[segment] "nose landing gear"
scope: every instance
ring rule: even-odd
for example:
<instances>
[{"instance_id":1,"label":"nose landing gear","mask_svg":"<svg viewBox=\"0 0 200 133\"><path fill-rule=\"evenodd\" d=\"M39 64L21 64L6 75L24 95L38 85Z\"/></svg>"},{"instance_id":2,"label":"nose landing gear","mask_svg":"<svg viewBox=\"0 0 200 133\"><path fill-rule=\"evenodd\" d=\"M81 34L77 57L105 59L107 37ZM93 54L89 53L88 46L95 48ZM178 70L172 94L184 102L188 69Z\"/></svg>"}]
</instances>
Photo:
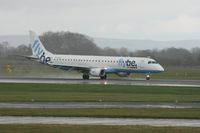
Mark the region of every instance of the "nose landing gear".
<instances>
[{"instance_id":1,"label":"nose landing gear","mask_svg":"<svg viewBox=\"0 0 200 133\"><path fill-rule=\"evenodd\" d=\"M150 75L148 73L146 76L146 80L150 80Z\"/></svg>"}]
</instances>

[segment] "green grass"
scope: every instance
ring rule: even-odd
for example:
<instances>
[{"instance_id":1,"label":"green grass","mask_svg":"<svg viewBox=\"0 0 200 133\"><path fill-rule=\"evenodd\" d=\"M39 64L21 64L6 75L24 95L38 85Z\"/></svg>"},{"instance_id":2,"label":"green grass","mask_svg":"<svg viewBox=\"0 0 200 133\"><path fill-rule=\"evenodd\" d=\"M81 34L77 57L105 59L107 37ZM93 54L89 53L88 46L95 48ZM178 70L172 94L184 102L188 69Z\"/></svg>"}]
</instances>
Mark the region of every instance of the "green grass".
<instances>
[{"instance_id":1,"label":"green grass","mask_svg":"<svg viewBox=\"0 0 200 133\"><path fill-rule=\"evenodd\" d=\"M196 87L171 87L149 86L138 86L122 85L124 86L116 85L96 85L80 84L82 85L76 84L22 84L0 83L0 102L28 102L32 101L39 102L67 102L71 101L76 102L84 102L88 101L91 102L96 102L100 100L104 102L107 101L121 101L125 102L132 101L138 101L159 102L176 102L174 101L183 102L200 102L200 88Z\"/></svg>"},{"instance_id":2,"label":"green grass","mask_svg":"<svg viewBox=\"0 0 200 133\"><path fill-rule=\"evenodd\" d=\"M41 125L28 124L24 125L0 125L0 132L3 133L148 133L146 132L151 133L198 133L200 132L200 128L194 127L163 127L143 126L116 126L96 125Z\"/></svg>"},{"instance_id":3,"label":"green grass","mask_svg":"<svg viewBox=\"0 0 200 133\"><path fill-rule=\"evenodd\" d=\"M164 109L160 108L148 109L143 108L141 109L126 108L118 109L105 109L101 108L97 109L88 108L84 109L15 109L12 108L8 109L0 109L0 116L46 116L65 117L94 117L105 118L109 117L110 118L167 118L186 119L200 119L200 109Z\"/></svg>"},{"instance_id":4,"label":"green grass","mask_svg":"<svg viewBox=\"0 0 200 133\"><path fill-rule=\"evenodd\" d=\"M196 80L200 80L200 67L165 67L165 72L157 74L151 75L154 77L152 78L167 79L180 79L193 80L191 79Z\"/></svg>"},{"instance_id":5,"label":"green grass","mask_svg":"<svg viewBox=\"0 0 200 133\"><path fill-rule=\"evenodd\" d=\"M50 67L46 65L40 64L37 63L39 62L33 62L33 64L24 64L22 65L10 64L10 72L9 69L5 66L7 66L7 64L3 65L0 65L0 74L1 76L10 77L40 77L38 78L45 77L43 78L48 77L67 78L80 76L79 77L81 78L81 75L77 73L79 72L73 71L66 71L56 68Z\"/></svg>"}]
</instances>

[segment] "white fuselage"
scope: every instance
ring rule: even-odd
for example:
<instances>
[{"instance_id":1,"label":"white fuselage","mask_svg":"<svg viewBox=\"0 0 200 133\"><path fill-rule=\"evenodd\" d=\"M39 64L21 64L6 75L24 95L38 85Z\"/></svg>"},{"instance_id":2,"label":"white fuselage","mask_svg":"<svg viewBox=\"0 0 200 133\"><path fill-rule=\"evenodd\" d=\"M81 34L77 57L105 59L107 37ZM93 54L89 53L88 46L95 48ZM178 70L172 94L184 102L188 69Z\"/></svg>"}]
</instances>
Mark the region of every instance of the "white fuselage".
<instances>
[{"instance_id":1,"label":"white fuselage","mask_svg":"<svg viewBox=\"0 0 200 133\"><path fill-rule=\"evenodd\" d=\"M89 68L101 68L106 70L106 73L116 73L120 72L139 73L155 73L164 71L163 67L154 60L149 58L137 57L125 57L105 56L93 56L75 55L54 55L50 57L50 61L48 63L49 65L54 66L60 66L68 68L72 67Z\"/></svg>"},{"instance_id":2,"label":"white fuselage","mask_svg":"<svg viewBox=\"0 0 200 133\"><path fill-rule=\"evenodd\" d=\"M83 79L89 79L89 75L99 77L102 79L106 79L106 74L109 73L114 73L120 76L127 76L131 73L145 73L147 74L152 73L156 73L164 71L163 67L154 60L155 59L140 57L133 57L101 56L96 56L74 55L57 55L52 53L45 49L38 36L32 31L30 31L30 37L32 53L32 56L28 56L27 58L36 60L40 62L51 66L56 67L67 70L72 69L80 71L83 73Z\"/></svg>"}]
</instances>

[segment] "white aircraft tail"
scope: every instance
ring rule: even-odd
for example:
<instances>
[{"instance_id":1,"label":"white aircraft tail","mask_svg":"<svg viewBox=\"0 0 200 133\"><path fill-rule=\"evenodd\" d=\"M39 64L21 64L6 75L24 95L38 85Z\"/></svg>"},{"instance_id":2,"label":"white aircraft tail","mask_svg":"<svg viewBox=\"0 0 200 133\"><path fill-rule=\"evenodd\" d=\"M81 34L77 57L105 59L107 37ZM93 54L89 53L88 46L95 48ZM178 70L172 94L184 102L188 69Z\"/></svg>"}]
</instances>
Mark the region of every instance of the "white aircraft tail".
<instances>
[{"instance_id":1,"label":"white aircraft tail","mask_svg":"<svg viewBox=\"0 0 200 133\"><path fill-rule=\"evenodd\" d=\"M49 56L53 55L52 53L46 50L44 46L41 42L39 38L36 34L36 33L32 31L28 32L30 33L30 40L32 52L33 55L32 56L36 57L41 61L39 62L47 63L49 59Z\"/></svg>"}]
</instances>

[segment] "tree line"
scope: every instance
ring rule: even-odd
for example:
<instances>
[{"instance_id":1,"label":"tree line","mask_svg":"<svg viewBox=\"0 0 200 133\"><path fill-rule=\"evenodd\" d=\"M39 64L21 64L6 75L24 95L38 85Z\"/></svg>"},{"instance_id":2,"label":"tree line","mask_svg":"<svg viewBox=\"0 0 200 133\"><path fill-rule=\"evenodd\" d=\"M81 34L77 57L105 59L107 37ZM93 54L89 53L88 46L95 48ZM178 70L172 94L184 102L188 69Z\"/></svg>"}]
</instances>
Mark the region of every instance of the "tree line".
<instances>
[{"instance_id":1,"label":"tree line","mask_svg":"<svg viewBox=\"0 0 200 133\"><path fill-rule=\"evenodd\" d=\"M88 55L93 55L120 56L128 56L151 57L155 59L160 63L163 65L168 66L199 66L200 64L200 48L197 47L190 50L185 49L181 48L167 48L160 50L144 50L130 51L126 48L123 47L119 49L114 49L109 47L101 48L96 45L93 39L88 36L82 34L62 31L63 32L47 32L40 36L41 42L45 45L46 49L50 51L55 54L67 54ZM30 45L26 45L22 44L17 47L11 47L8 42L4 42L0 43L0 57L3 58L7 58L12 55L31 55L31 50Z\"/></svg>"}]
</instances>

